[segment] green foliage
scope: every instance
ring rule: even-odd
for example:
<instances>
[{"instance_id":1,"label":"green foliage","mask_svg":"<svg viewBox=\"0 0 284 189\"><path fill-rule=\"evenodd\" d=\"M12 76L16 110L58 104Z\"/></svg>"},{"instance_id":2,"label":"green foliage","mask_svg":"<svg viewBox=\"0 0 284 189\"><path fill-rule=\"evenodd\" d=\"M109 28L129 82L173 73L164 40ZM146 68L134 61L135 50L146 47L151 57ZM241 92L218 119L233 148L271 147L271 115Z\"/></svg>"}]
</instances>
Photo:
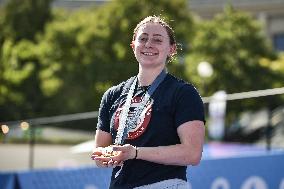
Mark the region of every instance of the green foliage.
<instances>
[{"instance_id":1,"label":"green foliage","mask_svg":"<svg viewBox=\"0 0 284 189\"><path fill-rule=\"evenodd\" d=\"M0 86L5 88L7 96L1 101L6 113L0 112L8 119L19 119L32 116L51 115L98 110L101 97L107 88L137 74L138 66L130 46L134 29L137 23L146 16L153 15L161 15L168 19L175 30L178 41L183 44L187 44L191 37L188 33L193 27L186 0L168 1L164 0L157 3L149 0L136 1L130 0L123 1L111 1L98 8L84 9L68 12L60 10L54 10L52 16L53 20L46 25L43 31L39 29L30 38L30 32L23 28L17 32L13 24L7 25L4 31L15 30L9 37L11 40L5 41L5 47L3 59L5 67L4 72L14 71L18 76L14 78L5 79L6 84ZM182 77L184 72L180 72L182 66L178 59L168 67ZM5 23L16 23L11 11L7 9L10 19ZM187 52L187 47L183 46L184 50L179 52L180 56ZM10 65L13 59L19 67L15 68ZM22 38L27 38L31 41L23 41ZM33 21L30 17L26 16L27 20ZM11 99L13 95L17 96Z\"/></svg>"},{"instance_id":2,"label":"green foliage","mask_svg":"<svg viewBox=\"0 0 284 189\"><path fill-rule=\"evenodd\" d=\"M273 88L278 81L283 81L283 75L267 66L261 65L261 59L272 60L277 58L262 32L260 24L248 14L243 12L234 10L231 6L227 6L223 13L216 16L213 20L200 22L194 39L191 44L191 54L186 58L187 72L187 76L201 87L202 81L206 88L199 87L203 96L211 96L215 91L224 90L228 93L232 93L249 91L267 89ZM233 112L240 112L245 109L254 109L267 106L268 104L277 106L277 96L272 100L265 100L253 99L230 102L228 108L229 114ZM213 66L214 74L209 78L202 79L197 73L197 67L200 61L207 61Z\"/></svg>"},{"instance_id":3,"label":"green foliage","mask_svg":"<svg viewBox=\"0 0 284 189\"><path fill-rule=\"evenodd\" d=\"M37 32L43 31L45 23L51 18L50 11L50 4L52 0L9 0L5 6L4 22L5 26L5 36L13 39L17 41L21 39L26 39L33 40Z\"/></svg>"},{"instance_id":4,"label":"green foliage","mask_svg":"<svg viewBox=\"0 0 284 189\"><path fill-rule=\"evenodd\" d=\"M231 7L227 7L223 13L218 15L211 21L206 21L199 23L199 29L192 43L192 53L190 57L188 57L187 64L192 67L197 67L198 62L203 60L210 62L214 70L214 76L207 82L208 88L207 95L219 90L224 90L230 93L251 90L263 89L271 87L270 81L266 81L261 78L263 73L264 74L274 75L268 69L264 69L259 63L259 59L263 57L272 58L275 56L270 46L268 46L264 36L262 35L260 24L247 14L239 11L234 11ZM255 80L259 81L258 85L254 85ZM194 68L188 71L196 72ZM195 61L193 63L189 61Z\"/></svg>"},{"instance_id":5,"label":"green foliage","mask_svg":"<svg viewBox=\"0 0 284 189\"><path fill-rule=\"evenodd\" d=\"M279 53L278 58L274 60L271 60L267 58L263 58L259 60L261 61L259 62L262 67L266 69L271 70L275 73L274 74L281 76L284 76L284 55L283 53ZM282 79L276 80L271 83L272 87L274 88L278 88L283 87L284 83L283 77ZM283 94L282 97L284 98Z\"/></svg>"},{"instance_id":6,"label":"green foliage","mask_svg":"<svg viewBox=\"0 0 284 189\"><path fill-rule=\"evenodd\" d=\"M280 86L283 79L283 65L281 73L278 69L283 60L272 61L275 56L261 32L261 26L247 14L228 8L211 21L204 21L194 24L186 0L177 0L173 1L163 0L159 1L145 0L129 0L111 1L99 7L71 11L55 10L50 14L50 0L21 0L11 0L0 14L0 114L1 120L11 120L42 116L98 110L101 97L107 88L137 74L138 66L130 46L134 29L137 23L147 16L152 15L161 15L167 19L175 31L176 38L181 47L178 52L177 59L168 65L170 72L197 85L200 90L202 82L207 86L205 91L201 90L202 96L211 95L218 90L225 90L230 93L270 88ZM203 79L196 73L196 67L200 61L209 61L215 70L211 78ZM245 105L235 104L235 111L254 106L256 103L245 101Z\"/></svg>"},{"instance_id":7,"label":"green foliage","mask_svg":"<svg viewBox=\"0 0 284 189\"><path fill-rule=\"evenodd\" d=\"M45 94L50 96L50 103L46 109L50 109L56 107L57 112L77 112L98 109L101 97L107 88L124 80L136 74L139 70L130 45L132 38L133 30L138 22L148 15L159 15L163 13L163 16L178 20L180 22L173 22L180 31L185 30L186 25L191 28L191 18L185 5L186 1L179 0L169 4L165 0L155 4L151 1L128 1L115 1L108 3L97 9L85 9L74 12L68 16L56 16L57 19L48 25L44 35L39 38L40 61L48 71L41 73L42 81L41 88ZM179 35L182 41L188 41L188 36L185 32ZM184 9L176 10L183 5ZM148 7L145 9L140 9L141 6ZM67 98L61 94L67 94ZM54 86L51 82L55 82Z\"/></svg>"},{"instance_id":8,"label":"green foliage","mask_svg":"<svg viewBox=\"0 0 284 189\"><path fill-rule=\"evenodd\" d=\"M137 72L137 64L132 51L129 45L132 39L133 33L133 29L137 26L135 25L148 15L161 15L167 19L175 30L178 42L185 45L190 39L191 35L187 35L192 31L192 19L188 8L187 1L183 0L174 1L170 1L163 0L158 2L149 0L136 1L130 0L126 0L124 1L114 1L98 10L96 15L99 20L100 27L105 29L106 37L105 43L106 49L109 53L111 59L106 60L106 64L112 63L111 67L115 66L115 71L112 75L116 78L118 73L120 77L119 81L125 79ZM180 56L187 52L186 46L184 46L184 51L179 52ZM125 64L129 69L125 71L125 66L120 66ZM174 64L169 67L174 69ZM182 77L181 73L177 74Z\"/></svg>"},{"instance_id":9,"label":"green foliage","mask_svg":"<svg viewBox=\"0 0 284 189\"><path fill-rule=\"evenodd\" d=\"M50 18L50 0L20 0L22 1L15 0L11 0L2 8L0 20L0 103L1 107L0 114L2 120L18 119L26 117L31 117L37 115L38 112L41 112L41 102L43 98L39 89L39 80L36 78L40 67L36 53L36 44L32 41L35 39L36 35L43 31L44 26Z\"/></svg>"},{"instance_id":10,"label":"green foliage","mask_svg":"<svg viewBox=\"0 0 284 189\"><path fill-rule=\"evenodd\" d=\"M12 115L17 116L21 114L25 116L31 116L35 115L35 111L37 111L37 107L41 107L39 103L41 98L40 93L38 89L38 81L36 77L38 69L38 63L35 55L33 54L34 44L29 41L25 40L21 40L20 42L16 43L10 40L5 40L5 41L2 47L1 68L1 73L2 73L0 77L1 81L0 88L0 104L2 108L1 113L4 117L8 117Z\"/></svg>"}]
</instances>

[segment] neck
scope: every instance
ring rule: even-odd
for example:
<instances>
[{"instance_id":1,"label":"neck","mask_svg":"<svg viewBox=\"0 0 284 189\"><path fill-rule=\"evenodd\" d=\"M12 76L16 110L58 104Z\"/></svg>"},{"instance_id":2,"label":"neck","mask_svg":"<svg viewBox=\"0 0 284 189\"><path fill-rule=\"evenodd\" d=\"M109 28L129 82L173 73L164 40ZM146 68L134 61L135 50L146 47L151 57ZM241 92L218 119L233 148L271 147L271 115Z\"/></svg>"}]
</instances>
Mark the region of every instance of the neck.
<instances>
[{"instance_id":1,"label":"neck","mask_svg":"<svg viewBox=\"0 0 284 189\"><path fill-rule=\"evenodd\" d=\"M165 67L164 66L155 68L156 69L151 68L147 69L148 68L142 68L140 65L139 68L138 79L140 86L148 86L152 84L153 82Z\"/></svg>"}]
</instances>

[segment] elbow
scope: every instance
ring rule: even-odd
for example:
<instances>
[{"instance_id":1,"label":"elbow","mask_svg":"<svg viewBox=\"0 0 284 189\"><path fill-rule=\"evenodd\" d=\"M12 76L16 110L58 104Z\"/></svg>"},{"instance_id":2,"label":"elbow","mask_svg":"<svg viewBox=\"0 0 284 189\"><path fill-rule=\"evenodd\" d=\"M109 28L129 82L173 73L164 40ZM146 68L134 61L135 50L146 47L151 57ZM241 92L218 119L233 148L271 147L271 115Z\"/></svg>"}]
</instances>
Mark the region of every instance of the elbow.
<instances>
[{"instance_id":1,"label":"elbow","mask_svg":"<svg viewBox=\"0 0 284 189\"><path fill-rule=\"evenodd\" d=\"M192 166L195 166L199 165L199 164L201 160L201 158L195 158L197 159L193 159L191 163Z\"/></svg>"},{"instance_id":2,"label":"elbow","mask_svg":"<svg viewBox=\"0 0 284 189\"><path fill-rule=\"evenodd\" d=\"M201 154L190 154L192 155L188 156L188 160L187 161L188 165L196 166L199 165L199 164L201 160Z\"/></svg>"}]
</instances>

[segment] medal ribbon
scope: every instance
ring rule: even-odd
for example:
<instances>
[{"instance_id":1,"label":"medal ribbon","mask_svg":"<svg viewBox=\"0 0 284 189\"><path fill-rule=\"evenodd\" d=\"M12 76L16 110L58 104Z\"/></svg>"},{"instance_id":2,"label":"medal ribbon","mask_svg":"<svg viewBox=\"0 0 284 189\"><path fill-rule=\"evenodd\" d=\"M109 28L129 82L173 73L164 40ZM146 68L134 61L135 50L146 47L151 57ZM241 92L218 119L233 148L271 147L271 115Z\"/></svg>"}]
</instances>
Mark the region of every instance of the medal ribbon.
<instances>
[{"instance_id":1,"label":"medal ribbon","mask_svg":"<svg viewBox=\"0 0 284 189\"><path fill-rule=\"evenodd\" d=\"M115 141L115 144L120 145L122 145L127 137L129 131L131 127L130 123L127 119L129 113L130 107L136 84L138 81L137 77L136 77L131 86L127 95L126 100L119 118L119 125ZM137 124L138 119L142 112L148 101L155 91L160 84L165 78L167 74L166 70L164 68L160 74L159 74L150 87L146 92L145 96L140 107L136 107L138 108L134 115L136 118L134 123L131 124Z\"/></svg>"}]
</instances>

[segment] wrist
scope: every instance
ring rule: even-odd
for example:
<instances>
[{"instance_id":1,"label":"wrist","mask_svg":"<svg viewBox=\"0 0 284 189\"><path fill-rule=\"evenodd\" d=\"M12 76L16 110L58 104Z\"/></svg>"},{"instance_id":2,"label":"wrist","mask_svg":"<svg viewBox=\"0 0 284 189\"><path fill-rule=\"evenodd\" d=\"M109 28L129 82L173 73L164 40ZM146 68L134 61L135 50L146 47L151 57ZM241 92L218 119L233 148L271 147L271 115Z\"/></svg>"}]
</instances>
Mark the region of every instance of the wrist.
<instances>
[{"instance_id":1,"label":"wrist","mask_svg":"<svg viewBox=\"0 0 284 189\"><path fill-rule=\"evenodd\" d=\"M139 147L135 146L135 155L133 159L137 159L138 155L138 148Z\"/></svg>"}]
</instances>

